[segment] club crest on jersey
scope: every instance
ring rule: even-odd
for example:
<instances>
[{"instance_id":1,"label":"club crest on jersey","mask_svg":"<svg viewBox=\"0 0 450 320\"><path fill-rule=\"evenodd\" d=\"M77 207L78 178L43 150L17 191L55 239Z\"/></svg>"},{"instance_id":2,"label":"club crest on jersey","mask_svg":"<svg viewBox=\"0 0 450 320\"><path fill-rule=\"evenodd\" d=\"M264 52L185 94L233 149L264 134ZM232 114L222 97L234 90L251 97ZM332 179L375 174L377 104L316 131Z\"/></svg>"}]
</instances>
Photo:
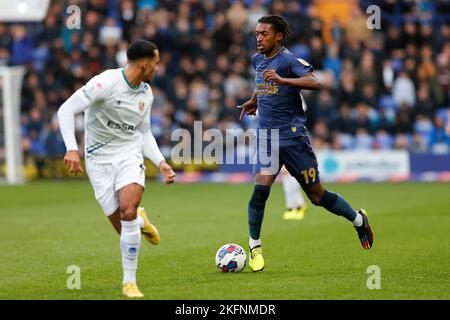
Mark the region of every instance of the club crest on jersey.
<instances>
[{"instance_id":1,"label":"club crest on jersey","mask_svg":"<svg viewBox=\"0 0 450 320\"><path fill-rule=\"evenodd\" d=\"M139 102L139 111L142 112L143 112L145 107L145 103L143 102Z\"/></svg>"},{"instance_id":2,"label":"club crest on jersey","mask_svg":"<svg viewBox=\"0 0 450 320\"><path fill-rule=\"evenodd\" d=\"M304 60L300 58L301 59L297 59L300 63L307 67L311 65L310 64Z\"/></svg>"}]
</instances>

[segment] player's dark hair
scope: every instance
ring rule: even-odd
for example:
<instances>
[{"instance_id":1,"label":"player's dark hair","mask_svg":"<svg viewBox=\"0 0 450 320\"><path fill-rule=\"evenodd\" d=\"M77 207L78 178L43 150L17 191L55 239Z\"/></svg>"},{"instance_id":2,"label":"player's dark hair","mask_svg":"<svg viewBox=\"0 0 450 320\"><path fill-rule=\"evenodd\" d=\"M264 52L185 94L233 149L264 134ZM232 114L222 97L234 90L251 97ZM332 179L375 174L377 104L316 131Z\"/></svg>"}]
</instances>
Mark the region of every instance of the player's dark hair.
<instances>
[{"instance_id":1,"label":"player's dark hair","mask_svg":"<svg viewBox=\"0 0 450 320\"><path fill-rule=\"evenodd\" d=\"M153 58L155 55L154 50L158 50L155 44L149 41L141 39L137 39L139 40L134 40L129 46L127 50L127 57L129 61L134 61L138 60L142 58Z\"/></svg>"},{"instance_id":2,"label":"player's dark hair","mask_svg":"<svg viewBox=\"0 0 450 320\"><path fill-rule=\"evenodd\" d=\"M285 42L289 40L293 35L293 34L289 25L285 19L281 16L277 15L270 15L268 16L264 16L259 19L258 22L259 23L271 24L277 33L279 32L282 33L283 37L282 42Z\"/></svg>"}]
</instances>

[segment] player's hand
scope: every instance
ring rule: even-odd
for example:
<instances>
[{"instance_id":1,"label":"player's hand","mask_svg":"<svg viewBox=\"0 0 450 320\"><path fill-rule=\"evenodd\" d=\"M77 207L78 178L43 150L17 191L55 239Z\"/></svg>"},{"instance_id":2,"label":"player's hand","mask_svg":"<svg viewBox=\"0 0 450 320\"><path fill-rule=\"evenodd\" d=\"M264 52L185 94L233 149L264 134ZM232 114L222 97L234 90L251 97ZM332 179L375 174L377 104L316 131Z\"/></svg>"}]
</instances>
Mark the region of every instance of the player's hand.
<instances>
[{"instance_id":1,"label":"player's hand","mask_svg":"<svg viewBox=\"0 0 450 320\"><path fill-rule=\"evenodd\" d=\"M264 70L262 74L263 76L264 81L267 82L272 81L276 83L281 84L283 83L283 78L278 75L274 69L267 69L269 70Z\"/></svg>"},{"instance_id":2,"label":"player's hand","mask_svg":"<svg viewBox=\"0 0 450 320\"><path fill-rule=\"evenodd\" d=\"M175 176L176 176L174 171L166 161L161 161L160 165L159 163L159 168L161 173L164 177L164 182L167 184L171 184L175 182Z\"/></svg>"},{"instance_id":3,"label":"player's hand","mask_svg":"<svg viewBox=\"0 0 450 320\"><path fill-rule=\"evenodd\" d=\"M238 105L237 108L242 109L239 119L240 120L241 120L245 112L246 113L249 115L254 115L256 114L257 106L257 102L253 101L254 100L250 100L241 105Z\"/></svg>"},{"instance_id":4,"label":"player's hand","mask_svg":"<svg viewBox=\"0 0 450 320\"><path fill-rule=\"evenodd\" d=\"M79 173L83 173L83 170L81 166L80 158L79 154L77 150L68 150L64 158L64 167L68 170L70 174L74 174L76 175Z\"/></svg>"}]
</instances>

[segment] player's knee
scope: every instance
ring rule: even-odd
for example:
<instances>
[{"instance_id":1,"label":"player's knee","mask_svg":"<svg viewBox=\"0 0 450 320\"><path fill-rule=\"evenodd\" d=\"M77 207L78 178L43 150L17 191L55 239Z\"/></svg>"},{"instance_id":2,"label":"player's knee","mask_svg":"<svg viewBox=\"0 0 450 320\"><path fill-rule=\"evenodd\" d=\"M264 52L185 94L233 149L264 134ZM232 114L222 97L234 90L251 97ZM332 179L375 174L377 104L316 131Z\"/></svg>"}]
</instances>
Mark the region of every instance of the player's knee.
<instances>
[{"instance_id":1,"label":"player's knee","mask_svg":"<svg viewBox=\"0 0 450 320\"><path fill-rule=\"evenodd\" d=\"M137 218L137 206L133 205L126 205L120 207L120 214L121 220L127 221L131 221Z\"/></svg>"},{"instance_id":2,"label":"player's knee","mask_svg":"<svg viewBox=\"0 0 450 320\"><path fill-rule=\"evenodd\" d=\"M323 189L316 192L311 193L311 196L309 193L308 196L309 198L314 205L323 207L327 209L328 210L333 207L334 203L336 202L337 196L336 194Z\"/></svg>"},{"instance_id":3,"label":"player's knee","mask_svg":"<svg viewBox=\"0 0 450 320\"><path fill-rule=\"evenodd\" d=\"M253 208L258 209L263 209L268 198L270 193L270 187L265 185L256 185L255 184L253 193L250 202L250 204Z\"/></svg>"},{"instance_id":4,"label":"player's knee","mask_svg":"<svg viewBox=\"0 0 450 320\"><path fill-rule=\"evenodd\" d=\"M309 196L309 198L312 204L316 206L320 206L320 197L319 197L315 195L313 196Z\"/></svg>"},{"instance_id":5,"label":"player's knee","mask_svg":"<svg viewBox=\"0 0 450 320\"><path fill-rule=\"evenodd\" d=\"M316 206L320 206L321 204L322 197L322 193L320 192L315 191L311 191L307 193L307 195L312 204Z\"/></svg>"}]
</instances>

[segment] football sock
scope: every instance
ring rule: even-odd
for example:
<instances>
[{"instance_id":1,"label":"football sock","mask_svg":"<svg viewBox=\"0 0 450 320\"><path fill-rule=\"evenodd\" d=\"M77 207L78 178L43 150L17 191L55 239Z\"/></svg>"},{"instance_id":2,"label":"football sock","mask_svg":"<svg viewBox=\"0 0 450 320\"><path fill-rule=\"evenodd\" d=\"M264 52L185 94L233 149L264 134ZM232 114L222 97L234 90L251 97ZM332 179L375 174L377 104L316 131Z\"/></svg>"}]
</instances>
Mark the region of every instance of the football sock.
<instances>
[{"instance_id":1,"label":"football sock","mask_svg":"<svg viewBox=\"0 0 450 320\"><path fill-rule=\"evenodd\" d=\"M301 190L300 186L296 179L293 177L289 175L283 175L282 177L282 181L285 198L286 208L293 208L302 207L305 203Z\"/></svg>"},{"instance_id":2,"label":"football sock","mask_svg":"<svg viewBox=\"0 0 450 320\"><path fill-rule=\"evenodd\" d=\"M363 222L363 219L361 214L357 213L355 220L351 223L353 223L353 226L358 227L362 226Z\"/></svg>"},{"instance_id":3,"label":"football sock","mask_svg":"<svg viewBox=\"0 0 450 320\"><path fill-rule=\"evenodd\" d=\"M143 229L144 227L144 220L141 216L137 215L137 218L140 229Z\"/></svg>"},{"instance_id":4,"label":"football sock","mask_svg":"<svg viewBox=\"0 0 450 320\"><path fill-rule=\"evenodd\" d=\"M120 239L120 247L122 255L123 279L124 284L128 282L136 283L136 274L138 262L138 255L140 243L141 234L138 221L137 219L130 221L121 221L122 227Z\"/></svg>"},{"instance_id":5,"label":"football sock","mask_svg":"<svg viewBox=\"0 0 450 320\"><path fill-rule=\"evenodd\" d=\"M339 195L335 193L325 190L323 195L318 205L323 207L329 211L337 215L342 216L351 222L353 222L357 216L357 212Z\"/></svg>"},{"instance_id":6,"label":"football sock","mask_svg":"<svg viewBox=\"0 0 450 320\"><path fill-rule=\"evenodd\" d=\"M255 185L253 193L248 205L248 215L249 231L251 239L259 239L264 215L265 204L269 196L270 192L270 187L262 185Z\"/></svg>"},{"instance_id":7,"label":"football sock","mask_svg":"<svg viewBox=\"0 0 450 320\"><path fill-rule=\"evenodd\" d=\"M261 240L259 239L253 239L250 237L249 241L249 245L250 249L252 249L258 246L261 246Z\"/></svg>"}]
</instances>

